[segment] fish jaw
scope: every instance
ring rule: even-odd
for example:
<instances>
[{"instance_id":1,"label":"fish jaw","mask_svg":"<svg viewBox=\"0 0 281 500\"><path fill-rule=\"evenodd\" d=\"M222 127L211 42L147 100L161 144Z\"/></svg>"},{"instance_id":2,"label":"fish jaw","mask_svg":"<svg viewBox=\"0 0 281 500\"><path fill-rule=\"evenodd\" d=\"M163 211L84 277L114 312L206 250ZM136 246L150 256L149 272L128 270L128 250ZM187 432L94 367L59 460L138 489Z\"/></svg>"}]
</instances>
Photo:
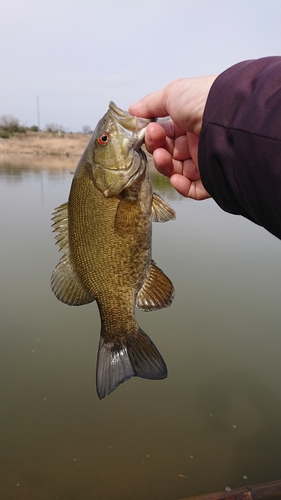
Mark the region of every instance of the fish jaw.
<instances>
[{"instance_id":1,"label":"fish jaw","mask_svg":"<svg viewBox=\"0 0 281 500\"><path fill-rule=\"evenodd\" d=\"M112 117L115 121L120 131L121 131L125 134L130 136L132 140L134 150L137 151L143 144L147 126L151 121L156 121L156 118L144 118L138 117L131 115L126 111L116 106L116 104L112 101L110 101L109 106L109 112Z\"/></svg>"},{"instance_id":2,"label":"fish jaw","mask_svg":"<svg viewBox=\"0 0 281 500\"><path fill-rule=\"evenodd\" d=\"M119 108L114 103L110 103L108 111L99 122L83 156L77 167L74 177L82 175L87 164L88 173L97 188L103 193L105 197L118 196L123 190L128 188L138 177L142 175L145 169L141 147L143 143L147 125L150 123L151 119L138 118Z\"/></svg>"}]
</instances>

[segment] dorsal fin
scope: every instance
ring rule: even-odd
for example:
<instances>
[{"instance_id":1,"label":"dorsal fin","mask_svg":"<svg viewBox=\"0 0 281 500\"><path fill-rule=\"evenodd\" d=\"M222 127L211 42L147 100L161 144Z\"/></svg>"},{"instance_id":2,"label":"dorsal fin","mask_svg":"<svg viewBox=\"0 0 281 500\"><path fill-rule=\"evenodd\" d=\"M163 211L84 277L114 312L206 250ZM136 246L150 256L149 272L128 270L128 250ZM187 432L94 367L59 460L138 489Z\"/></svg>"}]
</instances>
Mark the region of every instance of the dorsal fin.
<instances>
[{"instance_id":1,"label":"dorsal fin","mask_svg":"<svg viewBox=\"0 0 281 500\"><path fill-rule=\"evenodd\" d=\"M174 220L176 218L176 214L175 212L170 205L157 194L153 192L152 205L152 221L155 222L165 222L170 220Z\"/></svg>"},{"instance_id":2,"label":"dorsal fin","mask_svg":"<svg viewBox=\"0 0 281 500\"><path fill-rule=\"evenodd\" d=\"M65 203L54 210L52 219L54 222L52 226L54 229L53 231L59 233L55 236L56 242L63 253L63 255L59 263L54 270L51 277L51 287L53 292L59 300L69 305L80 305L89 303L95 300L95 298L84 286L76 272L72 264L69 251L68 228L68 203Z\"/></svg>"},{"instance_id":3,"label":"dorsal fin","mask_svg":"<svg viewBox=\"0 0 281 500\"><path fill-rule=\"evenodd\" d=\"M52 223L53 231L59 233L55 236L56 242L59 246L59 249L65 253L68 251L68 204L67 202L54 209L52 221L54 221L53 225Z\"/></svg>"},{"instance_id":4,"label":"dorsal fin","mask_svg":"<svg viewBox=\"0 0 281 500\"><path fill-rule=\"evenodd\" d=\"M169 278L165 275L161 269L157 267L155 263L152 260L149 270L148 275L145 280L137 296L136 304L139 309L146 311L156 310L158 309L170 306L173 300L174 296L174 288L172 283Z\"/></svg>"}]
</instances>

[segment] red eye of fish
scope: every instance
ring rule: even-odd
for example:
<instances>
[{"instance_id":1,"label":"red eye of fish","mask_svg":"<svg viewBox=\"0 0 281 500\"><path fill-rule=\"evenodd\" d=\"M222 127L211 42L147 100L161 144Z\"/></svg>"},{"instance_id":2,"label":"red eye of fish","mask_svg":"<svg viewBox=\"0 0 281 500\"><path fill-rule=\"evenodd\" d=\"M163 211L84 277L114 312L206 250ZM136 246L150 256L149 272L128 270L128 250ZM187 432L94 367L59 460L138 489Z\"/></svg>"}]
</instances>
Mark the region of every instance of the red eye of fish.
<instances>
[{"instance_id":1,"label":"red eye of fish","mask_svg":"<svg viewBox=\"0 0 281 500\"><path fill-rule=\"evenodd\" d=\"M99 136L97 140L100 145L102 145L102 146L107 144L109 140L109 134L106 132L105 132L100 136Z\"/></svg>"}]
</instances>

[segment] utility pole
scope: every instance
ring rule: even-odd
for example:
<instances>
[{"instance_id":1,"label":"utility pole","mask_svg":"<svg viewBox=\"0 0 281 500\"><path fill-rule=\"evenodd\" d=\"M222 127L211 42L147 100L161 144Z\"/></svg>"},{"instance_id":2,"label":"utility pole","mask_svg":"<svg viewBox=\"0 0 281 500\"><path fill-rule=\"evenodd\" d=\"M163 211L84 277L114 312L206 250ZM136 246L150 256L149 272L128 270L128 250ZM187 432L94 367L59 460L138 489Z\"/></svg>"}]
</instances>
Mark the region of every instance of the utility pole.
<instances>
[{"instance_id":1,"label":"utility pole","mask_svg":"<svg viewBox=\"0 0 281 500\"><path fill-rule=\"evenodd\" d=\"M37 95L37 117L38 129L40 132L40 119L39 104L39 95Z\"/></svg>"}]
</instances>

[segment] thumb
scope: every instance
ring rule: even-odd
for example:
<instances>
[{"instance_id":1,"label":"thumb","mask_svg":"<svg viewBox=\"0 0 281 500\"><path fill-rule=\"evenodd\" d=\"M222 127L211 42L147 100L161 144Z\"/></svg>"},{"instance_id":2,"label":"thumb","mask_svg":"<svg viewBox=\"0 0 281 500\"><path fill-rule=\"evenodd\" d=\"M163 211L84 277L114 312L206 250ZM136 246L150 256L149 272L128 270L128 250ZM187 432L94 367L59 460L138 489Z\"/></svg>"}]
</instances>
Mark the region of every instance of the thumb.
<instances>
[{"instance_id":1,"label":"thumb","mask_svg":"<svg viewBox=\"0 0 281 500\"><path fill-rule=\"evenodd\" d=\"M166 107L166 103L167 97L166 93L165 88L154 92L146 96L140 100L130 105L128 109L129 113L133 115L145 118L162 117L168 116L169 114Z\"/></svg>"}]
</instances>

